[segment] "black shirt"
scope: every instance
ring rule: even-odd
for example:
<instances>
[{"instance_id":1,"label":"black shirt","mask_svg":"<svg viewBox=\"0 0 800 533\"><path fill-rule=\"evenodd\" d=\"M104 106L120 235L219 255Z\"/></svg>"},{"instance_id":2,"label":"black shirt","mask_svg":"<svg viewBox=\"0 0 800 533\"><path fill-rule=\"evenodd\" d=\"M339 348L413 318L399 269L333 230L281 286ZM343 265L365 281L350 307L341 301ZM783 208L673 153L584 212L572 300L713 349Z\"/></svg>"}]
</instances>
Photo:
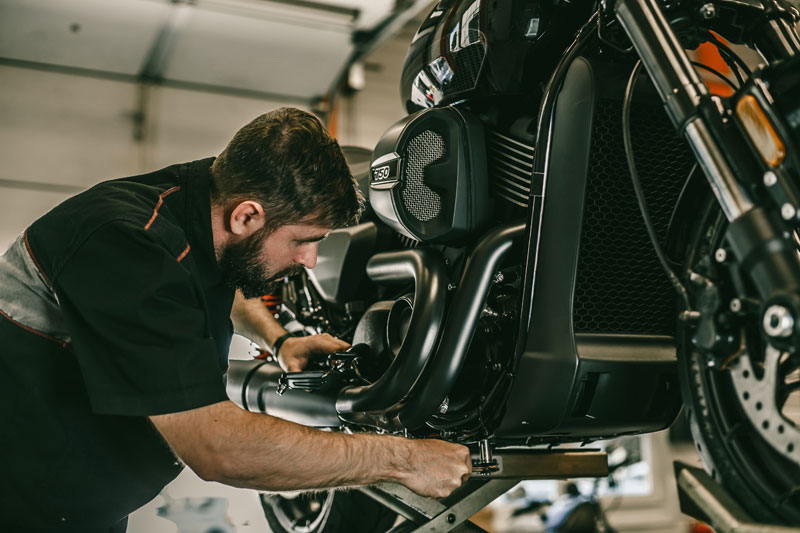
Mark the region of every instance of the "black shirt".
<instances>
[{"instance_id":1,"label":"black shirt","mask_svg":"<svg viewBox=\"0 0 800 533\"><path fill-rule=\"evenodd\" d=\"M3 425L0 431L0 524L9 519L34 518L31 528L88 530L112 525L154 497L182 468L146 416L194 409L227 399L222 378L232 330L229 316L234 292L223 285L216 261L211 230L209 167L213 159L173 166L147 175L104 182L66 201L32 224L0 263L0 290L19 297L0 296L0 411ZM40 295L27 305L16 305L30 293Z\"/></svg>"}]
</instances>

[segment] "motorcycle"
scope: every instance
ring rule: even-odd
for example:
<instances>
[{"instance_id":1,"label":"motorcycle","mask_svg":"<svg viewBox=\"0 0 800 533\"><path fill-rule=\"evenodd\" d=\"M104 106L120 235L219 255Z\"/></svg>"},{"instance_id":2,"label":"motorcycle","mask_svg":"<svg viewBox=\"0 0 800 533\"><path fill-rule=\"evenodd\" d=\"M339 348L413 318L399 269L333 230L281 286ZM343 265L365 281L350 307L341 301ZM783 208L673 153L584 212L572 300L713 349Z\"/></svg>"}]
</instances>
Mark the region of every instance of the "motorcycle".
<instances>
[{"instance_id":1,"label":"motorcycle","mask_svg":"<svg viewBox=\"0 0 800 533\"><path fill-rule=\"evenodd\" d=\"M684 407L706 469L736 496L757 521L800 525L800 416L792 412L800 397L800 106L799 11L783 0L605 0L599 1L443 0L434 7L413 39L403 69L401 92L409 114L387 130L372 152L349 149L348 156L368 205L360 224L335 231L319 247L318 266L284 282L279 317L296 334L327 332L353 343L349 351L335 354L302 372L285 373L272 361L232 361L227 377L229 396L245 408L336 431L372 431L442 439L493 449L591 441L665 429ZM262 495L265 512L274 531L356 531L344 521L357 510L364 531L387 530L395 515L357 492L290 496ZM686 53L706 42L715 44L734 78L691 60ZM712 95L698 73L703 69L732 87L730 96ZM754 49L763 63L754 69L739 57L736 46Z\"/></svg>"}]
</instances>

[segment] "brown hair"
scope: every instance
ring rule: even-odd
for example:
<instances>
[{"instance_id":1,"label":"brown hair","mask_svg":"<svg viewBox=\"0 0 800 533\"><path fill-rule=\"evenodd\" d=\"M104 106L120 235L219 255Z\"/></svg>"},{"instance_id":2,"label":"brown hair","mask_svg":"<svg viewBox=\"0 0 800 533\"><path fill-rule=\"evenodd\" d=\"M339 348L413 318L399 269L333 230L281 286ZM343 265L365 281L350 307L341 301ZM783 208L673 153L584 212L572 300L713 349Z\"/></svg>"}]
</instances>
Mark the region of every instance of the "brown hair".
<instances>
[{"instance_id":1,"label":"brown hair","mask_svg":"<svg viewBox=\"0 0 800 533\"><path fill-rule=\"evenodd\" d=\"M249 199L258 201L264 208L267 217L266 228L270 231L287 224L308 223L334 228L347 226L357 222L364 201L351 174L337 141L331 137L317 117L310 113L297 109L284 107L261 115L240 129L211 166L212 200L217 205L227 206Z\"/></svg>"}]
</instances>

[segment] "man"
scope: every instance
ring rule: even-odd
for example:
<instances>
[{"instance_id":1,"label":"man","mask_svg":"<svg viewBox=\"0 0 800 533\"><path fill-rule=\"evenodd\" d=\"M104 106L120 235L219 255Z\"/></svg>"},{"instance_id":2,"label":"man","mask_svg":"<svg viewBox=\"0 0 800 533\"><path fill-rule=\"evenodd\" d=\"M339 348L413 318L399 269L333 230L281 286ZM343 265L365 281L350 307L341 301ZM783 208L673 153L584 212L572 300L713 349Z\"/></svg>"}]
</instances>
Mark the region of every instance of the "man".
<instances>
[{"instance_id":1,"label":"man","mask_svg":"<svg viewBox=\"0 0 800 533\"><path fill-rule=\"evenodd\" d=\"M314 267L318 243L333 228L354 222L361 202L341 151L316 118L305 112L284 108L262 115L241 129L218 158L177 165L149 174L102 183L62 203L31 225L0 260L0 474L0 525L7 521L16 530L124 531L127 514L152 499L186 464L205 479L263 490L298 490L396 481L423 495L445 497L469 475L470 459L465 447L436 440L409 440L397 437L327 433L240 409L226 398L222 379L233 324L235 329L271 346L285 333L257 300L246 300L265 294L276 281L302 267ZM285 368L299 370L309 356L347 347L342 341L324 335L284 340L279 353Z\"/></svg>"}]
</instances>

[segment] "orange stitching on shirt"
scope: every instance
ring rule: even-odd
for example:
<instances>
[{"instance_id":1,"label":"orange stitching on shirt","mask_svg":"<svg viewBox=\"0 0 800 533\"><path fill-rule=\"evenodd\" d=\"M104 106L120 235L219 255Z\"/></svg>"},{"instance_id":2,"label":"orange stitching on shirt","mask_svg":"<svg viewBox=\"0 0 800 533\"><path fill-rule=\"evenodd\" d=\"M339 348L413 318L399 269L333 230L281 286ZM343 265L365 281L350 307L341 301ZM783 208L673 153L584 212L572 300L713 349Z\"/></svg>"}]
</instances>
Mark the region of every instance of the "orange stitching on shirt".
<instances>
[{"instance_id":1,"label":"orange stitching on shirt","mask_svg":"<svg viewBox=\"0 0 800 533\"><path fill-rule=\"evenodd\" d=\"M158 211L163 203L163 199L170 194L177 191L182 187L176 186L165 191L159 195L159 198L151 217L144 227L145 230L149 230L150 227L157 217L158 215Z\"/></svg>"},{"instance_id":2,"label":"orange stitching on shirt","mask_svg":"<svg viewBox=\"0 0 800 533\"><path fill-rule=\"evenodd\" d=\"M28 230L26 229L24 233L24 240L27 252L33 261L39 273L50 291L53 292L53 288L51 283L32 251L28 238Z\"/></svg>"},{"instance_id":3,"label":"orange stitching on shirt","mask_svg":"<svg viewBox=\"0 0 800 533\"><path fill-rule=\"evenodd\" d=\"M1 309L0 310L0 315L8 320L12 323L21 328L29 332L37 335L60 345L62 348L66 349L67 343L62 340L35 329L25 325L17 321L12 318Z\"/></svg>"},{"instance_id":4,"label":"orange stitching on shirt","mask_svg":"<svg viewBox=\"0 0 800 533\"><path fill-rule=\"evenodd\" d=\"M179 262L189 253L190 249L190 246L187 242L187 245L183 252L177 257L177 261Z\"/></svg>"}]
</instances>

